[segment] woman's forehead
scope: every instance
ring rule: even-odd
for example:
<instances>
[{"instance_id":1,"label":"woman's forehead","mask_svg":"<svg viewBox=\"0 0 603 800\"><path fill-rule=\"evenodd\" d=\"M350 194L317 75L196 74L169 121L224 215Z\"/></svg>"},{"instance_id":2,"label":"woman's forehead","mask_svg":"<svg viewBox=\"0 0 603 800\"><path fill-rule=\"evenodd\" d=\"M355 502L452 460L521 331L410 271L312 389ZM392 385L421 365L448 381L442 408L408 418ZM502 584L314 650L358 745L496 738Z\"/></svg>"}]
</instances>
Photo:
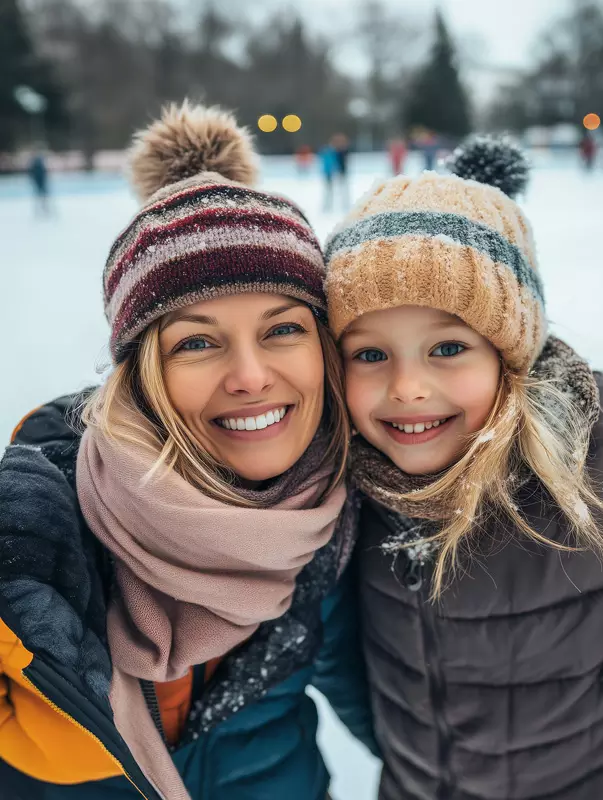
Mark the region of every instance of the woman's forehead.
<instances>
[{"instance_id":1,"label":"woman's forehead","mask_svg":"<svg viewBox=\"0 0 603 800\"><path fill-rule=\"evenodd\" d=\"M305 303L289 296L270 293L250 292L203 299L166 313L162 321L162 329L179 320L190 320L196 317L203 319L211 319L213 324L217 324L221 317L230 317L234 314L239 317L244 314L250 316L256 316L260 319L272 316L294 307L307 307Z\"/></svg>"}]
</instances>

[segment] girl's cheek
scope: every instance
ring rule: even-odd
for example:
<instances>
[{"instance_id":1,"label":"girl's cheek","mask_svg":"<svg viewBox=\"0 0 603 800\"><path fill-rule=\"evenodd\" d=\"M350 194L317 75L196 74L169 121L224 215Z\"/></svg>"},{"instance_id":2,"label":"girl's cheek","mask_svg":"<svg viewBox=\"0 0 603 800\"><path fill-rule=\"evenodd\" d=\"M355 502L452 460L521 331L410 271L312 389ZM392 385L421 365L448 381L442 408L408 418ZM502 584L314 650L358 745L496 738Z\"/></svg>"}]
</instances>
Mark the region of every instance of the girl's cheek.
<instances>
[{"instance_id":1,"label":"girl's cheek","mask_svg":"<svg viewBox=\"0 0 603 800\"><path fill-rule=\"evenodd\" d=\"M472 430L477 430L483 426L494 404L498 388L498 373L494 370L483 370L477 375L473 372L455 381L455 395L457 404L465 411L467 422Z\"/></svg>"},{"instance_id":2,"label":"girl's cheek","mask_svg":"<svg viewBox=\"0 0 603 800\"><path fill-rule=\"evenodd\" d=\"M360 413L362 409L362 402L363 394L357 381L348 373L346 376L346 401L350 414L354 417Z\"/></svg>"},{"instance_id":3,"label":"girl's cheek","mask_svg":"<svg viewBox=\"0 0 603 800\"><path fill-rule=\"evenodd\" d=\"M362 429L364 425L368 424L372 413L378 404L375 395L374 387L368 381L359 381L351 377L346 384L346 402L353 422L356 428Z\"/></svg>"}]
</instances>

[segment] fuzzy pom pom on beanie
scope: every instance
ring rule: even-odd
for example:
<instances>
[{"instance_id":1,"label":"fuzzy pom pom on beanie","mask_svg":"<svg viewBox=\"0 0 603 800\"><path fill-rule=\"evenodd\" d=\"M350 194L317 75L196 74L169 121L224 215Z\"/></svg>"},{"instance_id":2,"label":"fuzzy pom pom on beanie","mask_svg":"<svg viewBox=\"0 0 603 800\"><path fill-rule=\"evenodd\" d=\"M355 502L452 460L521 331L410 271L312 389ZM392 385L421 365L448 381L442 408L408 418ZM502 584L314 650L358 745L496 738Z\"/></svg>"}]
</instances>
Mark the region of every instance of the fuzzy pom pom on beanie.
<instances>
[{"instance_id":1,"label":"fuzzy pom pom on beanie","mask_svg":"<svg viewBox=\"0 0 603 800\"><path fill-rule=\"evenodd\" d=\"M324 290L324 261L319 243L306 217L296 205L285 198L253 188L257 173L257 158L249 133L238 125L231 114L220 109L191 105L186 101L180 106L173 105L164 110L162 117L136 135L130 155L130 178L143 206L113 244L103 273L104 307L111 330L110 350L115 364L121 361L146 327L167 312L204 299L242 292L267 292L295 297L309 304L319 314L326 309Z\"/></svg>"},{"instance_id":2,"label":"fuzzy pom pom on beanie","mask_svg":"<svg viewBox=\"0 0 603 800\"><path fill-rule=\"evenodd\" d=\"M520 372L530 370L543 348L547 334L543 291L530 224L512 197L525 187L529 168L524 153L507 138L473 136L453 153L448 163L451 176L428 171L415 178L400 176L384 181L362 199L332 234L326 246L327 272L326 287L331 327L337 338L355 319L368 312L408 305L427 306L454 314L493 343L510 367Z\"/></svg>"}]
</instances>

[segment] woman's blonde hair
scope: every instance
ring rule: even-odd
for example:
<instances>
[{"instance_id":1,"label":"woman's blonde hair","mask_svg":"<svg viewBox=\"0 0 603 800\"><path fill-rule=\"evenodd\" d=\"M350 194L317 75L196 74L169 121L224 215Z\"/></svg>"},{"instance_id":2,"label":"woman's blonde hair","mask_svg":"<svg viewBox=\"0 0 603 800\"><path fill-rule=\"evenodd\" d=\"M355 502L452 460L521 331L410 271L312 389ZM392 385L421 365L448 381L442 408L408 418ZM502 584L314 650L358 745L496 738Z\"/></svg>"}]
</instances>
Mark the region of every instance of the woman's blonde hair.
<instances>
[{"instance_id":1,"label":"woman's blonde hair","mask_svg":"<svg viewBox=\"0 0 603 800\"><path fill-rule=\"evenodd\" d=\"M438 551L432 587L432 600L440 597L449 574L454 577L458 569L460 548L471 552L471 538L488 517L506 517L529 538L563 551L589 548L603 555L603 538L593 515L603 510L603 503L592 488L586 469L591 423L573 401L549 380L542 380L515 373L503 364L497 397L484 427L470 439L468 448L462 457L440 477L425 488L404 495L404 500L424 503L431 500L451 512L440 531L423 541L437 543ZM516 490L528 469L537 478L569 525L567 542L556 542L535 530L522 514L513 498Z\"/></svg>"},{"instance_id":2,"label":"woman's blonde hair","mask_svg":"<svg viewBox=\"0 0 603 800\"><path fill-rule=\"evenodd\" d=\"M148 478L161 471L173 469L187 481L208 496L223 502L242 507L252 507L256 504L236 490L234 473L200 447L171 403L166 386L159 336L161 320L157 320L149 326L126 359L115 368L103 386L99 387L85 402L81 417L83 425L95 427L108 437L139 446L152 447L158 456ZM325 380L323 423L325 435L325 452L320 464L333 463L333 476L325 492L329 493L343 478L348 454L350 431L345 401L342 366L333 337L327 327L317 320L316 324L324 358Z\"/></svg>"}]
</instances>

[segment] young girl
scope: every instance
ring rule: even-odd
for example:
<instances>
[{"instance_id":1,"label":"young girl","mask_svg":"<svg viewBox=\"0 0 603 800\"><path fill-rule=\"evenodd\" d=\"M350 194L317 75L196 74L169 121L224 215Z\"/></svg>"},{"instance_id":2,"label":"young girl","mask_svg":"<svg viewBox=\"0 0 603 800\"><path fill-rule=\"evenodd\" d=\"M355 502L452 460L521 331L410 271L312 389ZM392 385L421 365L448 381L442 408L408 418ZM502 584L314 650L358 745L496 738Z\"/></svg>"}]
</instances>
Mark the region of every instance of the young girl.
<instances>
[{"instance_id":1,"label":"young girl","mask_svg":"<svg viewBox=\"0 0 603 800\"><path fill-rule=\"evenodd\" d=\"M132 171L144 204L111 248L104 274L104 299L114 368L104 385L84 398L62 398L36 411L20 426L0 465L0 797L4 800L252 800L324 800L330 780L316 743L317 712L305 689L312 681L325 692L349 727L370 742L370 725L359 701L364 683L353 656L357 630L340 580L352 545L341 479L349 441L339 359L324 318L323 257L315 235L300 210L289 201L252 188L256 161L247 135L227 113L185 105L171 109L137 138Z\"/></svg>"},{"instance_id":2,"label":"young girl","mask_svg":"<svg viewBox=\"0 0 603 800\"><path fill-rule=\"evenodd\" d=\"M603 580L600 494L591 486L599 483L603 461L599 391L602 380L564 343L548 334L543 295L530 229L521 208L500 189L513 193L522 185L526 167L520 154L504 142L476 140L452 158L453 175L390 178L361 202L332 237L327 249L330 320L344 355L349 409L357 434L353 440L351 478L363 498L359 555L364 640L377 738L384 755L380 800L594 800L603 796Z\"/></svg>"}]
</instances>

